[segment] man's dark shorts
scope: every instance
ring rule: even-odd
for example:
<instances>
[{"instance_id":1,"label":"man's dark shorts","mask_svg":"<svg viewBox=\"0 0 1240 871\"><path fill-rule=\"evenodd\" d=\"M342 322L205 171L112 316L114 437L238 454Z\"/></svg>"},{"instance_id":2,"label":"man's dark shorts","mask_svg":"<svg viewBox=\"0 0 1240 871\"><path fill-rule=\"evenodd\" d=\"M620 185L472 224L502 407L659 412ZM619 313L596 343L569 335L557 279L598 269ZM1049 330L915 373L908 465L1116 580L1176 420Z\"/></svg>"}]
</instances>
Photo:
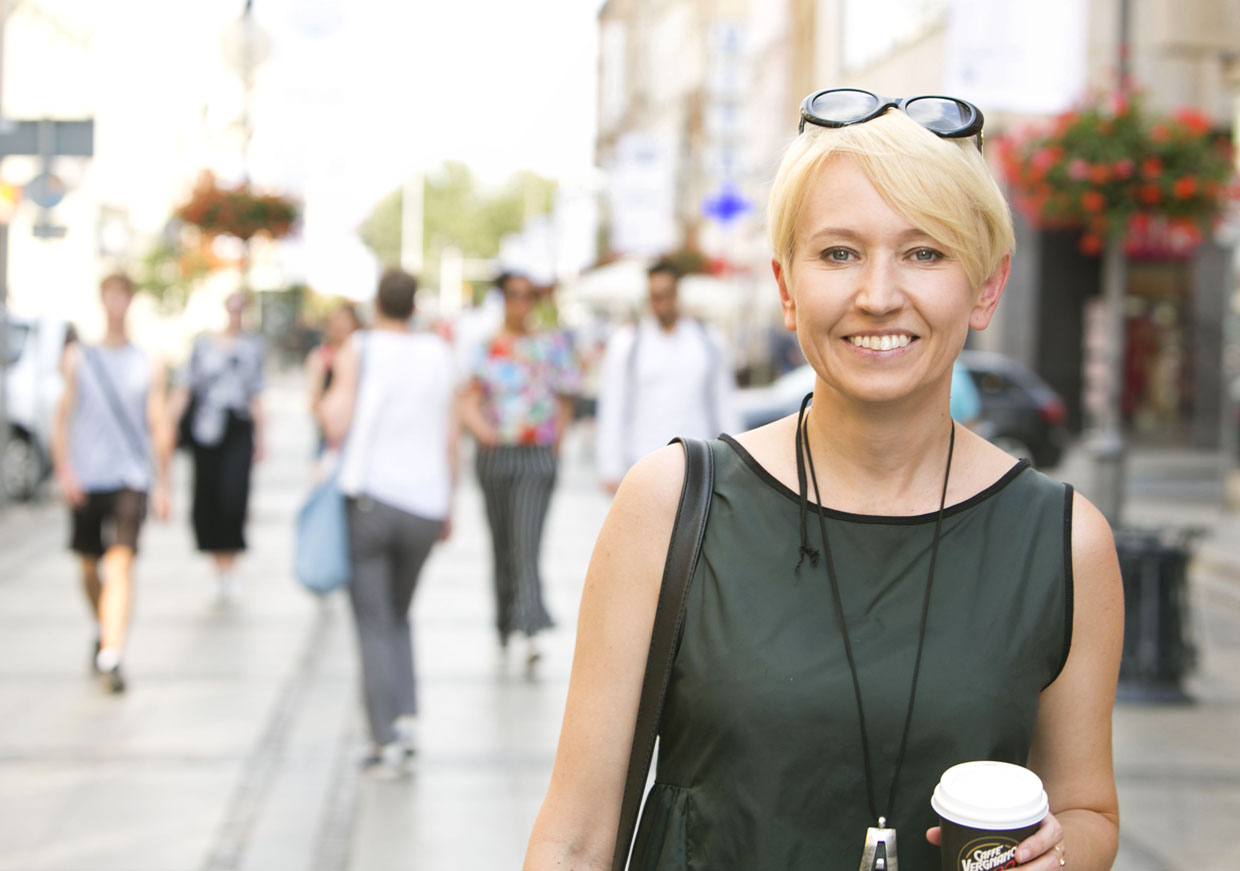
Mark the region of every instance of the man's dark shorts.
<instances>
[{"instance_id":1,"label":"man's dark shorts","mask_svg":"<svg viewBox=\"0 0 1240 871\"><path fill-rule=\"evenodd\" d=\"M146 515L147 495L143 492L126 489L87 493L85 504L72 510L71 549L83 555L101 557L109 547L126 546L136 553L140 528Z\"/></svg>"}]
</instances>

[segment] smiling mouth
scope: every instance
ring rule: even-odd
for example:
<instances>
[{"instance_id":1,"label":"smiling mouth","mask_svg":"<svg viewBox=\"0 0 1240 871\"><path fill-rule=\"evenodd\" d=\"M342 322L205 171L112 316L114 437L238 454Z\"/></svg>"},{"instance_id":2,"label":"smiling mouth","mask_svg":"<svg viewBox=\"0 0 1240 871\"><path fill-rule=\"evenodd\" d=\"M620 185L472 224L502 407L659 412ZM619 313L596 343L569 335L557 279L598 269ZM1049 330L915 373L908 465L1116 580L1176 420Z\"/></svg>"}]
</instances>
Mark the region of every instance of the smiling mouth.
<instances>
[{"instance_id":1,"label":"smiling mouth","mask_svg":"<svg viewBox=\"0 0 1240 871\"><path fill-rule=\"evenodd\" d=\"M916 341L917 337L909 334L889 334L877 335L859 334L847 336L844 339L855 347L876 351L887 351L900 349L908 346L911 342Z\"/></svg>"}]
</instances>

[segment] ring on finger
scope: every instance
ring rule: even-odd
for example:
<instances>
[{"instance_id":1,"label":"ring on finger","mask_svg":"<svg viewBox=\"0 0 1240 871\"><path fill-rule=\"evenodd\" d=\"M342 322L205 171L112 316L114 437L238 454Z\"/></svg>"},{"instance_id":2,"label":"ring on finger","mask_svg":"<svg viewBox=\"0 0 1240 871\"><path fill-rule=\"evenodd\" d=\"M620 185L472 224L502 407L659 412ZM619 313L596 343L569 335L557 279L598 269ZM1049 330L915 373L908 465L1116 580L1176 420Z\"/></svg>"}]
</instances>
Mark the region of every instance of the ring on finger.
<instances>
[{"instance_id":1,"label":"ring on finger","mask_svg":"<svg viewBox=\"0 0 1240 871\"><path fill-rule=\"evenodd\" d=\"M1062 841L1054 846L1054 848L1059 855L1059 865L1062 869L1066 864L1064 854Z\"/></svg>"}]
</instances>

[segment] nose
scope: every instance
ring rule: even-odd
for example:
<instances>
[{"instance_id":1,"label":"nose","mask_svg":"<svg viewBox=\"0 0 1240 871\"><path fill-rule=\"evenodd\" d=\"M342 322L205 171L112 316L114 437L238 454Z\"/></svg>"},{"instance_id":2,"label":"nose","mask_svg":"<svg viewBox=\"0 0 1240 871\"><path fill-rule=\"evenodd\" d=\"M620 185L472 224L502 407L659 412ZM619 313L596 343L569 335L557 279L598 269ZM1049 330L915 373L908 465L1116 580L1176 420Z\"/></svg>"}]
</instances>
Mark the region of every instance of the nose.
<instances>
[{"instance_id":1,"label":"nose","mask_svg":"<svg viewBox=\"0 0 1240 871\"><path fill-rule=\"evenodd\" d=\"M898 310L904 301L899 270L896 265L885 258L873 258L859 274L860 283L855 294L855 305L870 315L878 317L890 314Z\"/></svg>"}]
</instances>

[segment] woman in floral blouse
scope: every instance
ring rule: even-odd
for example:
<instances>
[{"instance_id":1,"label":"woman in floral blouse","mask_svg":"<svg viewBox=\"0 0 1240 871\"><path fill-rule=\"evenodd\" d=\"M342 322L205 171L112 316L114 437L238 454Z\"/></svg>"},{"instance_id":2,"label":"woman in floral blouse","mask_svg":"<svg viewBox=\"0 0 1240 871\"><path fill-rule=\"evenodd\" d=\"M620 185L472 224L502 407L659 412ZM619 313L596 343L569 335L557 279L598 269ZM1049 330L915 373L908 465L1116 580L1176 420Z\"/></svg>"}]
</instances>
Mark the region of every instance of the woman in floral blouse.
<instances>
[{"instance_id":1,"label":"woman in floral blouse","mask_svg":"<svg viewBox=\"0 0 1240 871\"><path fill-rule=\"evenodd\" d=\"M476 470L484 495L492 537L497 626L502 651L506 654L510 636L518 633L526 638L525 667L531 672L541 656L533 637L554 624L543 601L539 561L541 537L556 476L559 445L571 419L571 398L579 390L579 374L569 341L558 332L533 329L530 320L539 293L525 276L506 273L497 283L505 299L504 324L475 356L463 414L464 423L477 441Z\"/></svg>"}]
</instances>

